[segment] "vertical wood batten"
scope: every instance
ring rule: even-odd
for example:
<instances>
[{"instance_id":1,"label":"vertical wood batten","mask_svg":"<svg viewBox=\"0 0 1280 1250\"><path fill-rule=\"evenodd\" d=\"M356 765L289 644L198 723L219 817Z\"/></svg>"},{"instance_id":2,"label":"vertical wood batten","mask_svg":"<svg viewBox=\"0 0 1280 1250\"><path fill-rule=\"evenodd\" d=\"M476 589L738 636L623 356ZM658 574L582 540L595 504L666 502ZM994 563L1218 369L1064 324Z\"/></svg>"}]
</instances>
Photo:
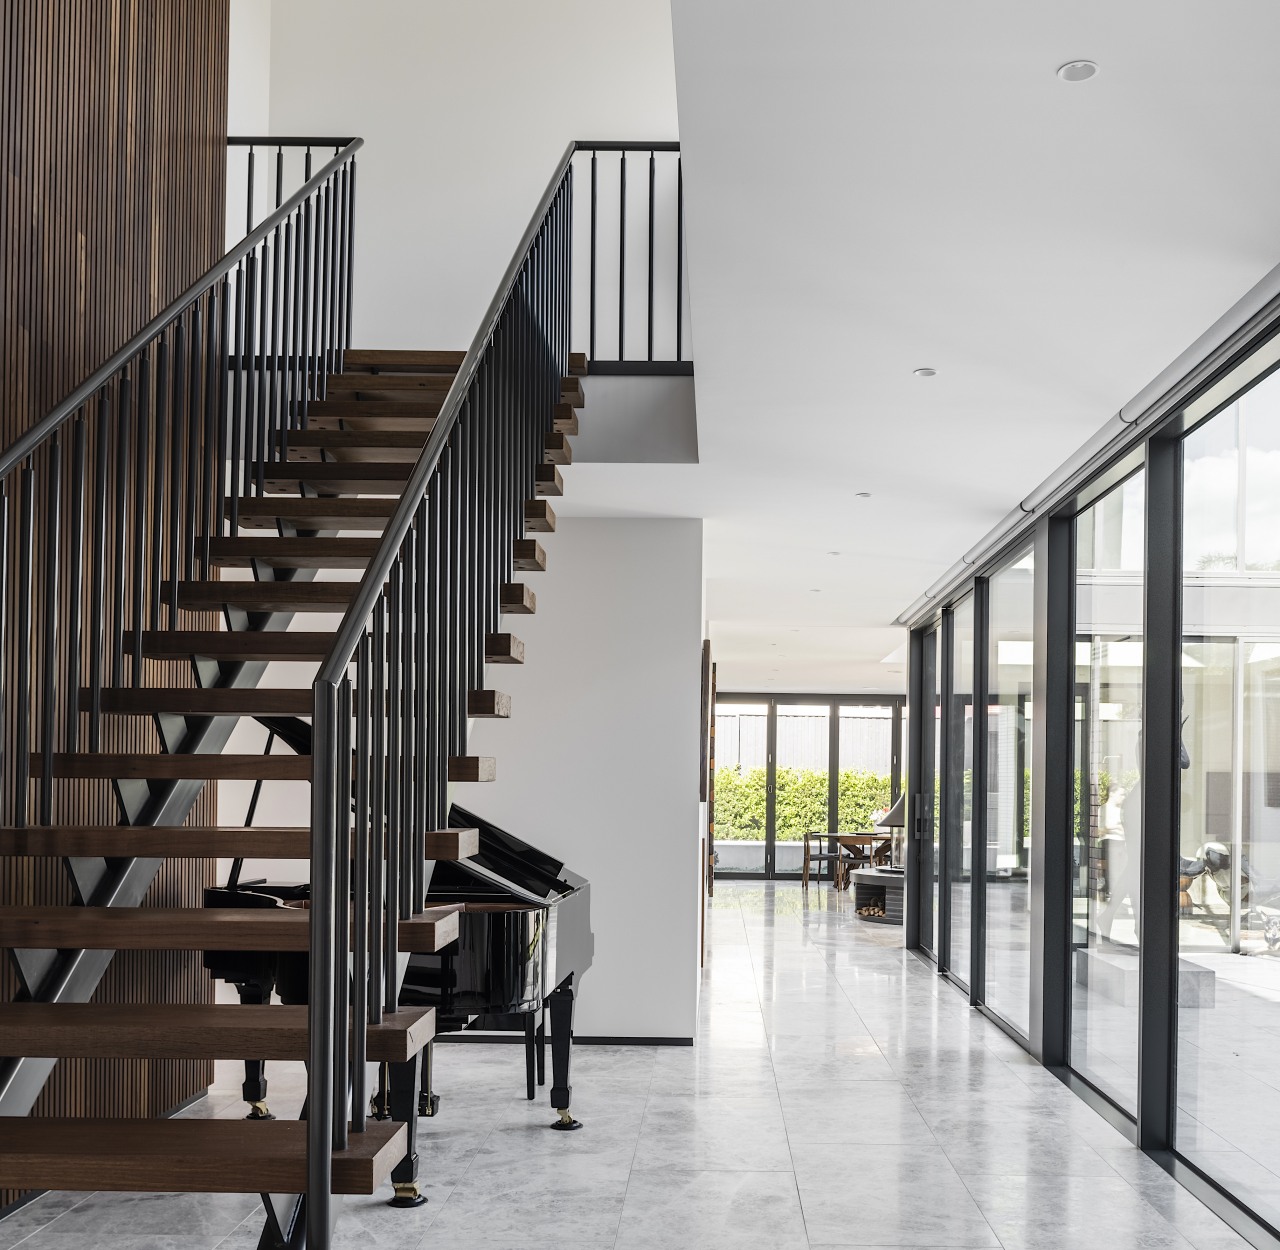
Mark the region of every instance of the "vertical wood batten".
<instances>
[{"instance_id":1,"label":"vertical wood batten","mask_svg":"<svg viewBox=\"0 0 1280 1250\"><path fill-rule=\"evenodd\" d=\"M0 7L0 426L0 445L7 446L44 416L100 363L224 253L228 0L195 0L177 7L158 0L24 0ZM206 1063L62 1060L35 1106L35 1115L158 1115L208 1085L213 1070ZM98 1002L210 1001L212 989L197 952L121 952L94 996ZM69 905L73 892L58 860L0 859L0 904ZM59 781L53 791L52 818L70 823L115 822L119 814L108 783ZM197 906L213 872L208 861L172 861L163 868L146 902L174 906ZM102 723L101 750L155 752L155 728L107 717ZM28 717L28 703L15 695L16 639L8 630L0 653L5 691L3 742L13 742L18 716ZM89 501L102 454L108 481L114 482L115 439L94 436L101 406L91 403L83 486ZM92 622L95 578L85 575L79 588L81 631L79 672L88 675L99 647ZM53 686L58 719L76 697L75 658L63 645ZM184 667L146 662L143 684L189 684ZM49 536L36 527L34 602L43 603ZM62 501L72 499L72 458L65 443L60 481ZM7 959L0 964L0 1001L8 1001L18 987ZM193 821L213 822L215 794L208 788L193 813ZM72 526L61 527L57 564L65 570L72 555ZM18 537L12 522L4 539L8 570L14 571ZM31 672L43 673L42 630L35 630ZM117 387L107 388L105 416L114 421ZM10 572L7 619L12 622L17 579ZM36 516L44 515L48 481L37 488ZM87 516L86 559L94 549L92 508ZM111 562L118 546L109 533L104 548ZM3 820L11 819L11 795L5 790ZM20 1195L0 1190L0 1208ZM109 587L118 573L114 565L104 572Z\"/></svg>"}]
</instances>

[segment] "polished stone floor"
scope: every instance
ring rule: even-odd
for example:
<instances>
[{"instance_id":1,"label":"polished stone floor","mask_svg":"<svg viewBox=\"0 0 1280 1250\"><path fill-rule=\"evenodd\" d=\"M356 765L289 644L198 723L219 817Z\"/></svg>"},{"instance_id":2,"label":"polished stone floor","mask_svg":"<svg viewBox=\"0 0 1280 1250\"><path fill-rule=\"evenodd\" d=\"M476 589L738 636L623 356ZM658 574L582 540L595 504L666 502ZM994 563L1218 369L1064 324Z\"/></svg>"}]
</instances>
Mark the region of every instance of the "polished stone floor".
<instances>
[{"instance_id":1,"label":"polished stone floor","mask_svg":"<svg viewBox=\"0 0 1280 1250\"><path fill-rule=\"evenodd\" d=\"M1246 1244L899 945L901 930L857 921L846 895L788 884L720 883L710 914L699 1040L693 1048L579 1048L575 1062L575 1111L586 1126L576 1134L551 1133L546 1103L523 1101L521 1050L510 1046L438 1045L437 1086L445 1100L439 1118L421 1121L420 1153L429 1205L408 1213L385 1207L385 1194L346 1202L338 1229L342 1250L615 1248L619 1250L805 1250L812 1247L986 1247L1022 1250L1226 1249ZM0 1222L0 1250L215 1250L252 1250L261 1222L252 1197L51 1194ZM272 1104L283 1114L297 1101L298 1077L272 1069ZM236 1094L216 1089L192 1115L242 1115Z\"/></svg>"}]
</instances>

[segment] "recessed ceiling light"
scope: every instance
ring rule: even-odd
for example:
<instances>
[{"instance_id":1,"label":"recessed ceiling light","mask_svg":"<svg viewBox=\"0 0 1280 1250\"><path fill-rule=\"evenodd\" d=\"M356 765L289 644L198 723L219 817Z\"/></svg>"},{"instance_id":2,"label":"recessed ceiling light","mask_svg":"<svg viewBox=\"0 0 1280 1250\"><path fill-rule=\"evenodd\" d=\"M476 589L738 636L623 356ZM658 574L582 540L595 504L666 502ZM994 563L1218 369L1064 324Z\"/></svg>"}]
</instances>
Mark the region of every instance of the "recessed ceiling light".
<instances>
[{"instance_id":1,"label":"recessed ceiling light","mask_svg":"<svg viewBox=\"0 0 1280 1250\"><path fill-rule=\"evenodd\" d=\"M811 593L821 593L821 590L818 588L811 588Z\"/></svg>"},{"instance_id":2,"label":"recessed ceiling light","mask_svg":"<svg viewBox=\"0 0 1280 1250\"><path fill-rule=\"evenodd\" d=\"M866 499L872 497L871 492L867 491L856 492L855 498Z\"/></svg>"},{"instance_id":3,"label":"recessed ceiling light","mask_svg":"<svg viewBox=\"0 0 1280 1250\"><path fill-rule=\"evenodd\" d=\"M827 552L828 555L834 557L838 557L841 553L837 551L832 550Z\"/></svg>"},{"instance_id":4,"label":"recessed ceiling light","mask_svg":"<svg viewBox=\"0 0 1280 1250\"><path fill-rule=\"evenodd\" d=\"M1077 60L1066 63L1058 68L1056 76L1067 82L1080 82L1089 80L1098 73L1098 67L1096 63L1086 60Z\"/></svg>"},{"instance_id":5,"label":"recessed ceiling light","mask_svg":"<svg viewBox=\"0 0 1280 1250\"><path fill-rule=\"evenodd\" d=\"M921 367L913 370L913 376L921 378L927 378L935 376L937 372L936 368L928 367Z\"/></svg>"}]
</instances>

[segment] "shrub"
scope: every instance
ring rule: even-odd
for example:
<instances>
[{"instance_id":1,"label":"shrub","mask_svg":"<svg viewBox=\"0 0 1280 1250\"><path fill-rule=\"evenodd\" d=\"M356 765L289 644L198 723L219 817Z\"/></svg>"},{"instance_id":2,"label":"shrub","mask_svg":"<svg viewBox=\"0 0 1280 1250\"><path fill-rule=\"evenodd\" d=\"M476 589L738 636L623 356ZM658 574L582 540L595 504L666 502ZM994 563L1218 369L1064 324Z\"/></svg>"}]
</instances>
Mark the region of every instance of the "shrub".
<instances>
[{"instance_id":1,"label":"shrub","mask_svg":"<svg viewBox=\"0 0 1280 1250\"><path fill-rule=\"evenodd\" d=\"M767 802L767 769L761 768L719 767L715 774L715 819L717 840L761 840L765 839ZM799 841L807 830L829 830L828 773L813 770L777 769L776 822L779 841ZM872 813L889 806L891 799L891 777L867 771L848 770L838 774L838 828L847 831L870 829Z\"/></svg>"}]
</instances>

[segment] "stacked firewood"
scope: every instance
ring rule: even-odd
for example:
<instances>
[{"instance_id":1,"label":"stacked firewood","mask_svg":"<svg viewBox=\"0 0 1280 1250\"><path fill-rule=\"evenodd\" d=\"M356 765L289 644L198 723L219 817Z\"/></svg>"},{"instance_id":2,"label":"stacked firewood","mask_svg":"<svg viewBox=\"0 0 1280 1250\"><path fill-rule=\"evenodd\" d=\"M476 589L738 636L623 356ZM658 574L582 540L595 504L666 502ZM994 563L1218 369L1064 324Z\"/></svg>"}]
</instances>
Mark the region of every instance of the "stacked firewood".
<instances>
[{"instance_id":1,"label":"stacked firewood","mask_svg":"<svg viewBox=\"0 0 1280 1250\"><path fill-rule=\"evenodd\" d=\"M882 900L876 899L864 906L856 909L856 914L864 916L884 917L886 913L884 904Z\"/></svg>"}]
</instances>

